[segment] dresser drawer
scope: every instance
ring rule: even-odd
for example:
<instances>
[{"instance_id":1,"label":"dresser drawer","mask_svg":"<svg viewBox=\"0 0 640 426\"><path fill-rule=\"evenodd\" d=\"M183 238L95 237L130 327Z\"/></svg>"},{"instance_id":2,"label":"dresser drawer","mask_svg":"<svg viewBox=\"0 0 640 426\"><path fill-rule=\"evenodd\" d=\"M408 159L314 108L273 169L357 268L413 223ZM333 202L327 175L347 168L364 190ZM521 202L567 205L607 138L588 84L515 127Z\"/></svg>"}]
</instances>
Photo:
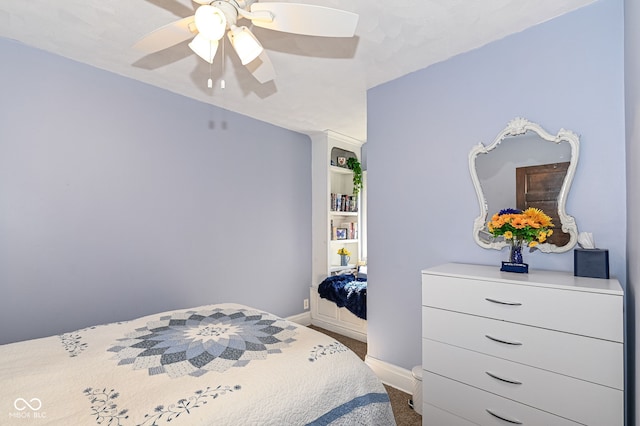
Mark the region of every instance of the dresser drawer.
<instances>
[{"instance_id":1,"label":"dresser drawer","mask_svg":"<svg viewBox=\"0 0 640 426\"><path fill-rule=\"evenodd\" d=\"M428 371L530 406L539 408L556 415L584 424L604 425L611 426L623 424L624 412L623 391L524 365L427 339L423 339L423 369Z\"/></svg>"},{"instance_id":2,"label":"dresser drawer","mask_svg":"<svg viewBox=\"0 0 640 426\"><path fill-rule=\"evenodd\" d=\"M536 367L618 389L624 389L623 344L615 342L544 329L433 308L422 307L422 335L426 338Z\"/></svg>"},{"instance_id":3,"label":"dresser drawer","mask_svg":"<svg viewBox=\"0 0 640 426\"><path fill-rule=\"evenodd\" d=\"M422 426L476 426L477 425L443 410L430 404L424 403L423 405Z\"/></svg>"},{"instance_id":4,"label":"dresser drawer","mask_svg":"<svg viewBox=\"0 0 640 426\"><path fill-rule=\"evenodd\" d=\"M423 397L426 404L431 405L462 418L473 424L481 426L510 426L516 424L520 424L524 426L578 426L579 424L545 412L443 377L424 371L423 376ZM426 416L427 410L423 414L423 424L431 426ZM448 426L448 423L443 423L436 426ZM601 426L614 426L611 424L602 424Z\"/></svg>"},{"instance_id":5,"label":"dresser drawer","mask_svg":"<svg viewBox=\"0 0 640 426\"><path fill-rule=\"evenodd\" d=\"M496 282L476 279L423 274L423 306L433 307L507 321L619 342L623 342L623 297L618 294L597 293L585 291L566 290L559 288L540 287L532 285Z\"/></svg>"}]
</instances>

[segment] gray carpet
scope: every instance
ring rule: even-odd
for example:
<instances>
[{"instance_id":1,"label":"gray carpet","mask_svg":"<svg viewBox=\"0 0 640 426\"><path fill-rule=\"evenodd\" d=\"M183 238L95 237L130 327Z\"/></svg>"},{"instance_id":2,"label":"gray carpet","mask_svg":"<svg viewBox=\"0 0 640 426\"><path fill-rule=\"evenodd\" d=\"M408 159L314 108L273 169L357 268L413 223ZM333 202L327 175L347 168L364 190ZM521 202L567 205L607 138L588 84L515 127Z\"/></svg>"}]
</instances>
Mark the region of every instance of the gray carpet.
<instances>
[{"instance_id":1,"label":"gray carpet","mask_svg":"<svg viewBox=\"0 0 640 426\"><path fill-rule=\"evenodd\" d=\"M422 423L422 417L418 414L408 405L408 401L412 396L392 387L384 385L389 395L396 422L398 426L420 426ZM314 326L309 327L332 337L351 349L354 353L355 352L363 361L367 352L367 344L351 338Z\"/></svg>"}]
</instances>

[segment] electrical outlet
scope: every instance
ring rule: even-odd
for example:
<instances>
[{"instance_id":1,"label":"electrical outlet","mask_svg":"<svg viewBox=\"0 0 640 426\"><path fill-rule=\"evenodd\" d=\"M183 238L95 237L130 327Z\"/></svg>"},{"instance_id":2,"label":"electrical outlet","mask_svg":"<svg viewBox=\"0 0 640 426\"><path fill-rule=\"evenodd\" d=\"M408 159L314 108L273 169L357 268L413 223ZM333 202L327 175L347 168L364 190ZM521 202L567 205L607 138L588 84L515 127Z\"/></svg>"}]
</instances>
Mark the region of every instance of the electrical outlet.
<instances>
[{"instance_id":1,"label":"electrical outlet","mask_svg":"<svg viewBox=\"0 0 640 426\"><path fill-rule=\"evenodd\" d=\"M304 299L303 302L303 309L305 310L309 309L309 299Z\"/></svg>"}]
</instances>

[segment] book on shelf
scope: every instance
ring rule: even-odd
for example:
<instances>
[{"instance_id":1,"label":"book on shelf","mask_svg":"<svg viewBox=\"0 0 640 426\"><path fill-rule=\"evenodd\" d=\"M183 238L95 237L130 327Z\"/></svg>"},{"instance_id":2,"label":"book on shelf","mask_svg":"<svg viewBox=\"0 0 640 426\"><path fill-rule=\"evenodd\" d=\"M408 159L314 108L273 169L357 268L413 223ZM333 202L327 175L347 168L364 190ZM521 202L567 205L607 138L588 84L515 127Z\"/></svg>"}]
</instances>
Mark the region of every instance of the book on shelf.
<instances>
[{"instance_id":1,"label":"book on shelf","mask_svg":"<svg viewBox=\"0 0 640 426\"><path fill-rule=\"evenodd\" d=\"M330 193L330 211L354 212L358 212L357 198L356 196L336 193Z\"/></svg>"}]
</instances>

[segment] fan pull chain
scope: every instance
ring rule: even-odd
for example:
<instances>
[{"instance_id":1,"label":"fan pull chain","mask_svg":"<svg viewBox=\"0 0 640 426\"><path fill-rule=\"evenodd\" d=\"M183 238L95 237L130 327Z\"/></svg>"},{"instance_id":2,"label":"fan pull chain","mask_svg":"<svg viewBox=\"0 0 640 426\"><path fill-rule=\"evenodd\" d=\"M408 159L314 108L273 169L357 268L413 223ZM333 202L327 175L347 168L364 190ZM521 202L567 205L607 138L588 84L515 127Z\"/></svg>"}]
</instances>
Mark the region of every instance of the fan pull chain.
<instances>
[{"instance_id":1,"label":"fan pull chain","mask_svg":"<svg viewBox=\"0 0 640 426\"><path fill-rule=\"evenodd\" d=\"M212 71L212 63L210 63L209 67L209 71L210 77L208 78L207 85L208 88L211 89L213 88ZM211 44L210 46L210 53L211 51Z\"/></svg>"},{"instance_id":2,"label":"fan pull chain","mask_svg":"<svg viewBox=\"0 0 640 426\"><path fill-rule=\"evenodd\" d=\"M224 77L225 65L225 51L224 53L225 47L225 41L223 36L222 43L222 50L221 54L222 68L222 72L220 84L221 89L225 90L226 85Z\"/></svg>"}]
</instances>

